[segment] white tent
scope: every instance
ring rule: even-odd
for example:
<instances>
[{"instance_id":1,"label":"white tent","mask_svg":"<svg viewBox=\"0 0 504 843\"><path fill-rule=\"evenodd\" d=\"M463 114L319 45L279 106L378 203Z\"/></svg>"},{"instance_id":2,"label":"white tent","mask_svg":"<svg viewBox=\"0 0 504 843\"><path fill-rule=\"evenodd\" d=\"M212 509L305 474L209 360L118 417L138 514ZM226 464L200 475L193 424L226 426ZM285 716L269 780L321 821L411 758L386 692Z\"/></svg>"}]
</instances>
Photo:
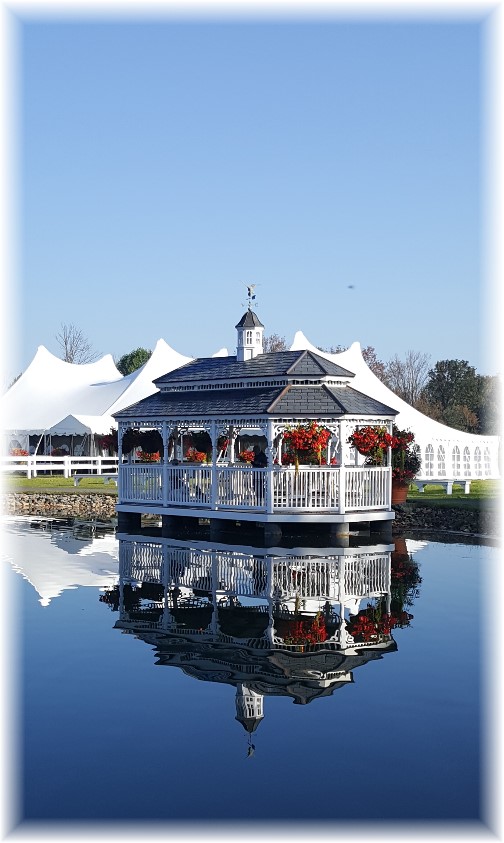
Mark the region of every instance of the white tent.
<instances>
[{"instance_id":1,"label":"white tent","mask_svg":"<svg viewBox=\"0 0 504 843\"><path fill-rule=\"evenodd\" d=\"M110 354L93 363L85 364L68 363L56 357L43 346L39 346L34 358L26 370L1 399L2 428L7 434L7 448L9 440L18 440L21 446L27 448L29 435L41 435L70 412L78 412L85 405L86 414L103 414L123 389L123 377L117 369Z\"/></svg>"},{"instance_id":2,"label":"white tent","mask_svg":"<svg viewBox=\"0 0 504 843\"><path fill-rule=\"evenodd\" d=\"M154 386L153 381L165 374L191 361L193 358L185 356L177 352L162 339L159 339L148 361L141 367L130 375L125 377L126 387L108 409L107 414L111 416L116 412L158 391L157 387ZM117 427L115 420L113 425Z\"/></svg>"},{"instance_id":3,"label":"white tent","mask_svg":"<svg viewBox=\"0 0 504 843\"><path fill-rule=\"evenodd\" d=\"M352 384L353 388L383 402L399 412L395 422L399 428L411 430L415 435L415 440L421 448L422 466L418 479L426 479L430 477L445 478L496 478L500 477L499 466L499 436L474 435L451 428L424 415L397 396L372 372L363 358L360 344L356 341L345 351L333 354L321 351L312 344L301 331L297 331L290 350L308 349L315 352L321 356L342 366L355 374Z\"/></svg>"},{"instance_id":4,"label":"white tent","mask_svg":"<svg viewBox=\"0 0 504 843\"><path fill-rule=\"evenodd\" d=\"M46 433L52 437L59 436L84 436L94 434L105 434L109 433L111 428L117 426L113 417L106 415L76 415L70 414L47 430Z\"/></svg>"},{"instance_id":5,"label":"white tent","mask_svg":"<svg viewBox=\"0 0 504 843\"><path fill-rule=\"evenodd\" d=\"M4 447L7 452L10 442L17 441L21 447L28 450L29 435L75 436L97 433L107 433L117 425L111 414L157 391L153 383L154 379L192 360L176 351L160 338L148 362L125 378L116 368L111 355L107 355L93 364L69 364L57 358L41 345L29 367L1 400L2 427L6 435Z\"/></svg>"}]
</instances>

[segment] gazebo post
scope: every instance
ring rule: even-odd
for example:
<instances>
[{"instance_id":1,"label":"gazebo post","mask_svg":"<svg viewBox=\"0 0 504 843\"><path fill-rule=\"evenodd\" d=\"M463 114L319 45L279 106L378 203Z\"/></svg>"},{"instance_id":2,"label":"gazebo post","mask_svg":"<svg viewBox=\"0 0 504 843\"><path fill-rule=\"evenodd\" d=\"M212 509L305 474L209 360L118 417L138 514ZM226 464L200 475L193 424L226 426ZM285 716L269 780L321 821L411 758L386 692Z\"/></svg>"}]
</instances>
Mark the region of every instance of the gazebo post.
<instances>
[{"instance_id":1,"label":"gazebo post","mask_svg":"<svg viewBox=\"0 0 504 843\"><path fill-rule=\"evenodd\" d=\"M238 431L236 431L234 425L230 424L228 428L228 463L232 466L235 462L235 441L238 435Z\"/></svg>"},{"instance_id":2,"label":"gazebo post","mask_svg":"<svg viewBox=\"0 0 504 843\"><path fill-rule=\"evenodd\" d=\"M168 503L168 463L169 459L168 448L169 441L168 430L168 425L167 421L163 421L162 424L163 457L162 478L163 504L166 507Z\"/></svg>"},{"instance_id":3,"label":"gazebo post","mask_svg":"<svg viewBox=\"0 0 504 843\"><path fill-rule=\"evenodd\" d=\"M217 510L218 484L217 461L217 429L215 420L210 421L210 434L212 450L211 475L211 501L210 505L212 510Z\"/></svg>"},{"instance_id":4,"label":"gazebo post","mask_svg":"<svg viewBox=\"0 0 504 843\"><path fill-rule=\"evenodd\" d=\"M345 456L345 439L347 432L346 420L342 419L339 422L341 463L339 469L339 512L343 515L346 511L346 507L345 503L346 497L346 479Z\"/></svg>"},{"instance_id":5,"label":"gazebo post","mask_svg":"<svg viewBox=\"0 0 504 843\"><path fill-rule=\"evenodd\" d=\"M267 443L266 452L267 456L265 500L266 506L266 511L269 513L273 513L274 496L273 481L273 474L274 432L274 422L268 419L267 426Z\"/></svg>"}]
</instances>

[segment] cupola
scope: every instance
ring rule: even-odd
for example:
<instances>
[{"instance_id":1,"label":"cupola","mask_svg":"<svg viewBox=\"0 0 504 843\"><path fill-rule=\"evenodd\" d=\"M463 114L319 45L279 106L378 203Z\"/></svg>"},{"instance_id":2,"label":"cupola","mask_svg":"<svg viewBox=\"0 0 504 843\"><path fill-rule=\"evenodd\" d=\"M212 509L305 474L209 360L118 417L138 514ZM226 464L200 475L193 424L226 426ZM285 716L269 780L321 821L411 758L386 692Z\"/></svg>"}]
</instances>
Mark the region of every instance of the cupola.
<instances>
[{"instance_id":1,"label":"cupola","mask_svg":"<svg viewBox=\"0 0 504 843\"><path fill-rule=\"evenodd\" d=\"M236 690L236 715L235 719L240 722L248 733L253 733L263 718L263 695L251 690L243 683L238 683Z\"/></svg>"},{"instance_id":2,"label":"cupola","mask_svg":"<svg viewBox=\"0 0 504 843\"><path fill-rule=\"evenodd\" d=\"M251 359L263 353L263 337L264 327L255 313L249 308L236 326L237 334L237 361L243 361Z\"/></svg>"}]
</instances>

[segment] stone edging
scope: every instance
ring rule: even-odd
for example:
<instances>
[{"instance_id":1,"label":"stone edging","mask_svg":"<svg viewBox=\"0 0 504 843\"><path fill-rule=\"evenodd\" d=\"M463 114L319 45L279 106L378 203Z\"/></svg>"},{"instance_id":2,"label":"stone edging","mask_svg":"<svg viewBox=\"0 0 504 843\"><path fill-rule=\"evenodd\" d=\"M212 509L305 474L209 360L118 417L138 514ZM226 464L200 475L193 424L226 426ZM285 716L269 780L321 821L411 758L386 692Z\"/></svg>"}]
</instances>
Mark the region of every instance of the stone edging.
<instances>
[{"instance_id":1,"label":"stone edging","mask_svg":"<svg viewBox=\"0 0 504 843\"><path fill-rule=\"evenodd\" d=\"M473 534L496 535L500 533L496 508L492 507L475 510L440 508L405 503L393 507L396 515L393 525L394 532L402 532L411 529L419 529L468 533ZM116 496L96 493L88 494L49 494L27 493L3 493L2 498L2 513L9 515L53 515L90 516L105 518L115 517Z\"/></svg>"},{"instance_id":2,"label":"stone edging","mask_svg":"<svg viewBox=\"0 0 504 843\"><path fill-rule=\"evenodd\" d=\"M43 515L93 516L103 518L110 518L116 515L115 507L117 499L115 495L106 495L97 493L87 494L53 494L23 493L5 493L1 495L3 515Z\"/></svg>"},{"instance_id":3,"label":"stone edging","mask_svg":"<svg viewBox=\"0 0 504 843\"><path fill-rule=\"evenodd\" d=\"M393 507L396 517L393 526L394 532L402 532L413 529L423 529L433 531L444 531L493 536L500 535L500 526L498 522L497 511L496 507L491 507L473 510L439 507L432 507L406 503Z\"/></svg>"}]
</instances>

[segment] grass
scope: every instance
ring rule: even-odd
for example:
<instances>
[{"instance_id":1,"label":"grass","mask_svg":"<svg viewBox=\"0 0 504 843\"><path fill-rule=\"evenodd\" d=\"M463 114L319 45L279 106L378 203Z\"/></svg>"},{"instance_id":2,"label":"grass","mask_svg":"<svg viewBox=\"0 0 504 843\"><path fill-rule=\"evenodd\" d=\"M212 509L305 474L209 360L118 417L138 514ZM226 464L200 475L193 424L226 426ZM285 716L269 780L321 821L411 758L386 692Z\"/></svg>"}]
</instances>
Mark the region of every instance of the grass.
<instances>
[{"instance_id":1,"label":"grass","mask_svg":"<svg viewBox=\"0 0 504 843\"><path fill-rule=\"evenodd\" d=\"M45 476L41 475L30 479L23 476L2 475L2 487L4 492L12 492L52 494L86 494L95 493L117 495L117 485L110 483L104 483L104 479L97 475L90 475L80 481L79 486L74 486L73 478L65 478L61 475Z\"/></svg>"},{"instance_id":2,"label":"grass","mask_svg":"<svg viewBox=\"0 0 504 843\"><path fill-rule=\"evenodd\" d=\"M500 498L501 484L499 480L473 480L471 484L471 490L469 494L464 494L463 487L454 485L452 495L447 495L443 487L434 485L426 485L423 492L419 492L413 485L408 495L407 502L416 505L426 505L435 507L477 509L484 505L493 502L497 503ZM95 493L117 495L117 488L115 484L105 484L103 479L95 474L81 480L79 486L75 487L72 478L65 478L60 475L48 476L40 476L28 479L22 476L4 475L2 479L4 492L46 493L61 494L86 494Z\"/></svg>"},{"instance_id":3,"label":"grass","mask_svg":"<svg viewBox=\"0 0 504 843\"><path fill-rule=\"evenodd\" d=\"M452 494L448 496L442 486L426 485L423 492L419 492L413 483L408 494L407 502L416 505L424 505L443 508L478 509L489 504L496 504L500 501L501 487L500 480L471 480L470 493L465 494L462 486L453 486Z\"/></svg>"}]
</instances>

